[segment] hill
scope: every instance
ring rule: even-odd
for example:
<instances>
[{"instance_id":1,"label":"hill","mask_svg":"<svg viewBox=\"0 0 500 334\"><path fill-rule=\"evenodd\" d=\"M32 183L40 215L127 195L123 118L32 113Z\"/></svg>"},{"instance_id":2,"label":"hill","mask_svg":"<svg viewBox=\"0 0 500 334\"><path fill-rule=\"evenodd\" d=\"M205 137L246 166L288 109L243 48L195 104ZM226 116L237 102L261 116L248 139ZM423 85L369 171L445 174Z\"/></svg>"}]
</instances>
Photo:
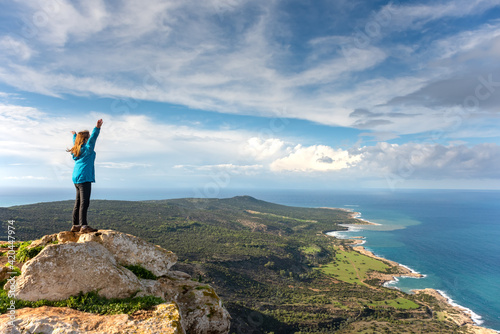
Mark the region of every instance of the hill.
<instances>
[{"instance_id":1,"label":"hill","mask_svg":"<svg viewBox=\"0 0 500 334\"><path fill-rule=\"evenodd\" d=\"M344 210L290 207L266 202L247 196L224 199L181 199L154 201L115 201L93 200L89 212L90 225L102 229L111 229L135 235L174 252L180 258L173 268L186 272L199 281L213 285L232 317L231 333L353 333L456 333L471 330L470 326L455 321L453 309L442 303L434 296L424 293L410 295L380 286L386 276L401 274L401 268L393 263L369 257L353 250L348 241L328 236L323 232L346 229L341 224L363 223ZM16 239L30 240L69 229L73 201L62 201L4 208L0 208L1 228L6 231L6 220L15 220Z\"/></svg>"}]
</instances>

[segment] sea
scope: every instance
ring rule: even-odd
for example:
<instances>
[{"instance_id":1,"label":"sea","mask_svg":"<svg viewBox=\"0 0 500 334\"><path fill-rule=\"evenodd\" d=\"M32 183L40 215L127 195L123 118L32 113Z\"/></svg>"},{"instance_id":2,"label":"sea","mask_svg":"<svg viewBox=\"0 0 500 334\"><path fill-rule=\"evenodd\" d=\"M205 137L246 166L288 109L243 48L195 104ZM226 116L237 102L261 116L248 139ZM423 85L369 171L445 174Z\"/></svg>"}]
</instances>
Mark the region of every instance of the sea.
<instances>
[{"instance_id":1,"label":"sea","mask_svg":"<svg viewBox=\"0 0 500 334\"><path fill-rule=\"evenodd\" d=\"M240 195L249 195L262 200L286 205L306 207L332 207L348 209L359 213L360 218L378 224L352 228L348 232L334 233L337 237L345 238L362 235L365 248L382 257L398 262L425 276L422 278L400 278L387 285L410 293L415 289L432 288L438 290L452 302L468 310L477 324L500 331L500 191L488 190L410 190L406 189L324 190L303 190L297 189L275 190L253 189L219 189L206 197L225 198ZM92 199L125 200L148 200L191 197L204 197L202 192L195 189L137 189L133 190L117 189L102 189L95 187L92 194ZM0 189L0 207L73 199L73 189L5 189Z\"/></svg>"}]
</instances>

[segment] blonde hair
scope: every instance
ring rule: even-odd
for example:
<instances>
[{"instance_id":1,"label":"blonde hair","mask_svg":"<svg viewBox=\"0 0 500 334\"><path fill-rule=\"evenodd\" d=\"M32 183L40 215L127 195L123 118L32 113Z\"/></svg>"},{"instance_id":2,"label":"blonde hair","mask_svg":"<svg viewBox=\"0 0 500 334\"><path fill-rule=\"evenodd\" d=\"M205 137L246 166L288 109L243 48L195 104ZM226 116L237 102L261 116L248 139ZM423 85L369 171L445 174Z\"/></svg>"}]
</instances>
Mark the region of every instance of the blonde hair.
<instances>
[{"instance_id":1,"label":"blonde hair","mask_svg":"<svg viewBox=\"0 0 500 334\"><path fill-rule=\"evenodd\" d=\"M89 130L85 130L77 133L75 140L74 145L71 149L69 149L66 151L72 153L75 157L79 157L80 156L81 146L86 143L88 139L90 136Z\"/></svg>"}]
</instances>

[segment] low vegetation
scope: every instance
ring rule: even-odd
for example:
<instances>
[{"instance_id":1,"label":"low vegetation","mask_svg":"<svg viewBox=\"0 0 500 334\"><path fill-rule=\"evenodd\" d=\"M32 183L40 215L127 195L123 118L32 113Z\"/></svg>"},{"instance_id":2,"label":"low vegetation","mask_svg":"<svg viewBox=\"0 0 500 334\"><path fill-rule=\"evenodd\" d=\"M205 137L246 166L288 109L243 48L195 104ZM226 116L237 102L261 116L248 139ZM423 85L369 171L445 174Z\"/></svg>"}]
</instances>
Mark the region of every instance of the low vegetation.
<instances>
[{"instance_id":1,"label":"low vegetation","mask_svg":"<svg viewBox=\"0 0 500 334\"><path fill-rule=\"evenodd\" d=\"M64 300L58 301L41 300L33 302L15 299L15 308L18 309L26 307L38 307L45 306L68 307L85 312L101 314L120 314L122 313L131 314L139 310L145 310L152 309L154 306L165 302L161 298L152 296L118 299L108 299L98 295L97 291L94 291L83 294L83 292L76 296L72 296ZM7 313L7 308L10 304L10 299L8 296L7 291L3 290L6 280L0 283L1 288L0 293L0 313Z\"/></svg>"},{"instance_id":2,"label":"low vegetation","mask_svg":"<svg viewBox=\"0 0 500 334\"><path fill-rule=\"evenodd\" d=\"M19 262L25 262L29 260L39 254L44 247L43 246L39 246L31 248L27 248L31 245L32 241L30 240L31 241L26 241L20 244L20 245L16 252L16 260Z\"/></svg>"},{"instance_id":3,"label":"low vegetation","mask_svg":"<svg viewBox=\"0 0 500 334\"><path fill-rule=\"evenodd\" d=\"M144 279L148 279L155 280L158 278L152 272L146 269L139 265L124 265L124 267L128 269L133 273L139 278Z\"/></svg>"}]
</instances>

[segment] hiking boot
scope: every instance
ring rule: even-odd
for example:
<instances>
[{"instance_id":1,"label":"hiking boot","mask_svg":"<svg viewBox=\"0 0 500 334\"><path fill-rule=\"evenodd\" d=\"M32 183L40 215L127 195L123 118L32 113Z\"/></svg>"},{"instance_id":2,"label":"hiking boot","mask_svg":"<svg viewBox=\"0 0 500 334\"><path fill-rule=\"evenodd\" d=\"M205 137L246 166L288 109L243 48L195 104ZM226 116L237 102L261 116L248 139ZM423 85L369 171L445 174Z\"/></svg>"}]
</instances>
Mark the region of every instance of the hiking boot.
<instances>
[{"instance_id":1,"label":"hiking boot","mask_svg":"<svg viewBox=\"0 0 500 334\"><path fill-rule=\"evenodd\" d=\"M87 225L83 225L80 230L81 233L89 233L98 231L98 229L95 229Z\"/></svg>"},{"instance_id":2,"label":"hiking boot","mask_svg":"<svg viewBox=\"0 0 500 334\"><path fill-rule=\"evenodd\" d=\"M81 226L79 225L73 225L70 231L71 232L80 232L81 228Z\"/></svg>"}]
</instances>

